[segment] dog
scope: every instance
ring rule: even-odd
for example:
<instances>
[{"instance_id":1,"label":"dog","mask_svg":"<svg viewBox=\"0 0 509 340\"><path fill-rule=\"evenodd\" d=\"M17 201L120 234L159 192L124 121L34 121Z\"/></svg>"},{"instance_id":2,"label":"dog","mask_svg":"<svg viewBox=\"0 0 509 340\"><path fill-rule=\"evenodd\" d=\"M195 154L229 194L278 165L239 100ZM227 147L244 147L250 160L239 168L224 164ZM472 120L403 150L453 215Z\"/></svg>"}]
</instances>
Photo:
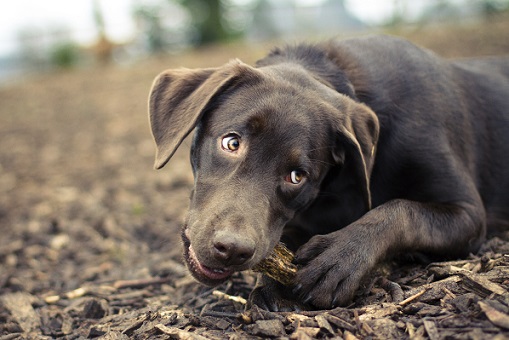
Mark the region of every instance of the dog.
<instances>
[{"instance_id":1,"label":"dog","mask_svg":"<svg viewBox=\"0 0 509 340\"><path fill-rule=\"evenodd\" d=\"M403 254L422 254L434 259L461 258L479 249L489 229L509 227L509 59L492 57L476 59L446 60L403 39L389 36L369 36L276 48L253 67L235 59L220 67L199 69L173 69L162 72L153 83L149 98L149 120L156 147L155 168L160 169L167 163L186 136L195 130L190 153L194 182L188 214L181 234L187 266L197 280L208 285L221 284L235 272L249 269L266 257L281 239L296 252L294 262L298 267L294 285L287 288L267 277L262 277L250 296L251 303L270 310L278 311L307 308L326 309L349 304L363 279L380 261Z\"/></svg>"}]
</instances>

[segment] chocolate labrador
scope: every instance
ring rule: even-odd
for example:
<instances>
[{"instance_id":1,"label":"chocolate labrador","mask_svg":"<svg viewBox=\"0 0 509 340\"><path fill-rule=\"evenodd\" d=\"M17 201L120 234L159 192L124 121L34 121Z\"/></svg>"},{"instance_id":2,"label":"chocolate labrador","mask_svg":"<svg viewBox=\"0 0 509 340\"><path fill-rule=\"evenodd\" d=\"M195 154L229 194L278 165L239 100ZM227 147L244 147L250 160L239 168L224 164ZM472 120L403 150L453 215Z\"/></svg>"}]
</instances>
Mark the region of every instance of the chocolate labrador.
<instances>
[{"instance_id":1,"label":"chocolate labrador","mask_svg":"<svg viewBox=\"0 0 509 340\"><path fill-rule=\"evenodd\" d=\"M195 180L188 214L182 232L185 260L193 276L204 284L215 285L227 280L234 272L250 269L269 254L282 238L296 253L295 262L299 267L294 287L286 288L265 276L251 295L252 302L269 309L314 308L325 309L347 304L352 298L362 278L380 261L399 254L418 253L438 258L459 258L479 248L489 228L509 226L509 59L496 58L445 60L402 39L386 36L373 36L311 45L304 44L276 49L252 67L236 59L218 68L166 70L155 79L149 98L150 125L157 147L155 166L158 170L167 163L186 136L194 129L195 133L191 148L191 162Z\"/></svg>"}]
</instances>

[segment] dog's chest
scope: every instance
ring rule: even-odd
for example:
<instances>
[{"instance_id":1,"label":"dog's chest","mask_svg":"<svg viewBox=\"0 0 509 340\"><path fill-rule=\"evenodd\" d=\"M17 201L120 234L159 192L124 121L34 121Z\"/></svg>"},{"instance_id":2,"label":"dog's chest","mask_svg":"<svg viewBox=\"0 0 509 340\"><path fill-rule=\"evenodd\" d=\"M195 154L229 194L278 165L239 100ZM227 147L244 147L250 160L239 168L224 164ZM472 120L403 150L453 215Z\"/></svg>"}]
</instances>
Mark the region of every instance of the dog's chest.
<instances>
[{"instance_id":1,"label":"dog's chest","mask_svg":"<svg viewBox=\"0 0 509 340\"><path fill-rule=\"evenodd\" d=\"M310 235L322 234L326 234L344 227L361 217L363 213L363 206L362 202L354 199L349 200L344 197L326 196L318 198L306 209L298 213L287 225L304 231Z\"/></svg>"}]
</instances>

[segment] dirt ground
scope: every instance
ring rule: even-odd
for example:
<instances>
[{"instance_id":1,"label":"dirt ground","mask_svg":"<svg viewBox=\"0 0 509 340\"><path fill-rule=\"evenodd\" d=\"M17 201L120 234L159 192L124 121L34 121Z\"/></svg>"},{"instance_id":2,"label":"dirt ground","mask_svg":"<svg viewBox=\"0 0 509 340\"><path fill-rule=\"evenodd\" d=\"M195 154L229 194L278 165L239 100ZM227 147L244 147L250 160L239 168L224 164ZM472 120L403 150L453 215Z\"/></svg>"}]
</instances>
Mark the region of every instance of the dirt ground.
<instances>
[{"instance_id":1,"label":"dirt ground","mask_svg":"<svg viewBox=\"0 0 509 340\"><path fill-rule=\"evenodd\" d=\"M219 65L236 56L250 63L264 54L267 46L234 46L210 47L181 55L161 57L135 64L36 76L0 87L0 339L98 338L103 339L252 339L256 338L303 339L323 338L362 339L408 338L417 339L509 339L509 233L490 238L479 253L462 260L425 265L397 262L386 264L361 291L351 306L332 310L296 313L270 313L256 308L246 309L246 300L256 278L252 272L237 273L231 281L214 288L201 286L189 277L181 260L180 227L186 210L192 177L188 163L188 142L163 171L152 170L154 148L147 122L146 101L151 81L160 70L172 67L202 67ZM404 30L399 33L446 56L466 56L509 53L509 21L506 17L478 25Z\"/></svg>"}]
</instances>

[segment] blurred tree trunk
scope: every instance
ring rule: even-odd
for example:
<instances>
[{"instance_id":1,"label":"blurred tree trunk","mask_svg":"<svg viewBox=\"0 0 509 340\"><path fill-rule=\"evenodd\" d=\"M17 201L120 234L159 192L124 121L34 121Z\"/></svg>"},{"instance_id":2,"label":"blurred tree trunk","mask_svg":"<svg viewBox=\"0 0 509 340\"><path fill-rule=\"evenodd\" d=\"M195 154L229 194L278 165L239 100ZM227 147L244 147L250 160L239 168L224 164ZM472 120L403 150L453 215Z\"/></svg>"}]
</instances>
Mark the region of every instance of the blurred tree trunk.
<instances>
[{"instance_id":1,"label":"blurred tree trunk","mask_svg":"<svg viewBox=\"0 0 509 340\"><path fill-rule=\"evenodd\" d=\"M180 0L181 4L189 10L192 16L194 24L198 32L197 43L200 45L227 40L230 36L230 32L226 30L223 24L223 9L221 4L221 0Z\"/></svg>"},{"instance_id":2,"label":"blurred tree trunk","mask_svg":"<svg viewBox=\"0 0 509 340\"><path fill-rule=\"evenodd\" d=\"M103 65L107 64L111 62L113 53L114 45L108 38L105 31L105 26L104 17L98 1L99 0L93 0L93 14L94 22L96 26L98 33L98 37L92 49L93 52L98 63Z\"/></svg>"}]
</instances>

